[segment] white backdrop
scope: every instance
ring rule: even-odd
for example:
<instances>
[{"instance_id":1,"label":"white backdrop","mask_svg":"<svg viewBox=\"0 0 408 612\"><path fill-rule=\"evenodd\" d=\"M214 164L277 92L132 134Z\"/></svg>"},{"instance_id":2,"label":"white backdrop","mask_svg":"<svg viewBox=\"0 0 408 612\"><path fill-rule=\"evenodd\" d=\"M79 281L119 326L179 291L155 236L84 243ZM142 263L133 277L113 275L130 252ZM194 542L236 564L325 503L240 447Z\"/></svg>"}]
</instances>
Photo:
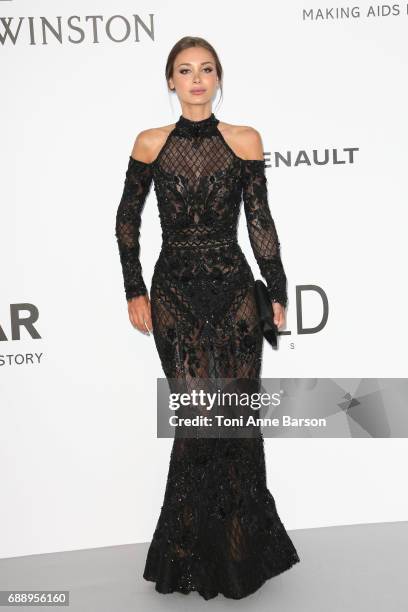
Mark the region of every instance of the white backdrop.
<instances>
[{"instance_id":1,"label":"white backdrop","mask_svg":"<svg viewBox=\"0 0 408 612\"><path fill-rule=\"evenodd\" d=\"M135 135L142 129L175 122L181 113L178 101L167 92L163 69L171 47L183 35L198 35L208 39L218 51L225 73L223 103L212 108L219 120L253 126L261 132L270 163L267 173L271 208L278 230L288 282L287 336L282 336L278 354L264 346L263 377L406 377L407 292L404 286L406 253L407 72L406 7L368 17L369 2L359 3L359 14L321 18L316 11L332 8L325 2L206 2L199 8L192 2L101 0L54 1L0 0L1 128L1 294L0 298L1 484L0 531L1 557L129 543L150 541L163 498L172 439L156 439L156 378L163 375L153 339L133 329L128 318L113 224ZM269 486L286 529L407 520L406 466L408 455L406 439L265 439ZM153 188L143 213L141 247L144 278L149 288L162 237ZM328 295L329 315L326 326L317 334L298 334L296 310L301 306L305 327L317 325L323 315L319 294L306 291L301 305L296 303L296 286L316 284ZM20 337L12 335L12 321L19 315L15 305L26 305L19 317L33 316L31 332L22 327ZM239 240L255 273L259 276L241 212ZM288 166L274 163L275 152L295 159L303 150L312 162ZM61 42L46 28L47 44L43 44L41 16L56 28L61 17ZM313 162L313 151L321 161L328 149L329 161L324 166ZM145 24L135 37L134 14ZM130 24L131 36L119 43L125 32L125 18ZM356 148L352 163L347 148Z\"/></svg>"}]
</instances>

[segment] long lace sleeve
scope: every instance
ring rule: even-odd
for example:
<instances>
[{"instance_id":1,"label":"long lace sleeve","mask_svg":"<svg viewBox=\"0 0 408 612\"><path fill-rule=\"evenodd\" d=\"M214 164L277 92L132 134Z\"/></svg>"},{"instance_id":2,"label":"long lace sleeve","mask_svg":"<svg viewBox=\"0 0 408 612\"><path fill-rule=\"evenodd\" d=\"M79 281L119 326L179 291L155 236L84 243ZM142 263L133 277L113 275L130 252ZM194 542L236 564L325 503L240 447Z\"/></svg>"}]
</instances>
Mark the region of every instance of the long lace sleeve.
<instances>
[{"instance_id":1,"label":"long lace sleeve","mask_svg":"<svg viewBox=\"0 0 408 612\"><path fill-rule=\"evenodd\" d=\"M243 199L249 237L253 252L261 273L267 284L268 292L272 302L277 302L286 307L287 301L286 283L287 281L280 255L280 245L274 221L272 217L268 201L267 184L264 160L243 160L242 169Z\"/></svg>"},{"instance_id":2,"label":"long lace sleeve","mask_svg":"<svg viewBox=\"0 0 408 612\"><path fill-rule=\"evenodd\" d=\"M130 156L122 195L116 214L115 234L117 241L122 269L126 299L129 300L133 297L147 294L147 289L143 279L141 265L139 256L140 250L139 238L140 234L141 215L152 181L152 164L143 162Z\"/></svg>"}]
</instances>

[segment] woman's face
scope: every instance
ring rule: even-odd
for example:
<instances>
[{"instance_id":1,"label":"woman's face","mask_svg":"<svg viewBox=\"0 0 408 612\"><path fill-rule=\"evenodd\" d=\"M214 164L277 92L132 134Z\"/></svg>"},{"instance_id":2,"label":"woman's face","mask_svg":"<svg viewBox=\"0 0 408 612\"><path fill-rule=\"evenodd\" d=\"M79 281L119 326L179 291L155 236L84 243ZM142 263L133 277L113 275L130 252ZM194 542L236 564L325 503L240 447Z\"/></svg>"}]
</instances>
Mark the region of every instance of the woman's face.
<instances>
[{"instance_id":1,"label":"woman's face","mask_svg":"<svg viewBox=\"0 0 408 612\"><path fill-rule=\"evenodd\" d=\"M175 59L173 69L173 77L169 79L169 85L171 89L175 88L180 101L189 104L202 104L211 101L217 90L218 80L214 58L210 52L201 47L191 47L180 52Z\"/></svg>"}]
</instances>

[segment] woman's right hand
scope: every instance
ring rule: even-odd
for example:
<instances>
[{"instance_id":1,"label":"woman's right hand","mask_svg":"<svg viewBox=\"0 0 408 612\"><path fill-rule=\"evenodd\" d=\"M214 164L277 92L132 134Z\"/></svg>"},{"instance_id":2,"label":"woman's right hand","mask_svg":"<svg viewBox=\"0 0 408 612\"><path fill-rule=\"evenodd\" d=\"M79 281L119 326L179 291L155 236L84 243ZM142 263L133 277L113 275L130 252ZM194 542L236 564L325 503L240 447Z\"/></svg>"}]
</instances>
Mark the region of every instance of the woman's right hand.
<instances>
[{"instance_id":1,"label":"woman's right hand","mask_svg":"<svg viewBox=\"0 0 408 612\"><path fill-rule=\"evenodd\" d=\"M129 318L133 326L143 333L149 335L152 330L151 306L148 294L137 296L128 300L128 308Z\"/></svg>"}]
</instances>

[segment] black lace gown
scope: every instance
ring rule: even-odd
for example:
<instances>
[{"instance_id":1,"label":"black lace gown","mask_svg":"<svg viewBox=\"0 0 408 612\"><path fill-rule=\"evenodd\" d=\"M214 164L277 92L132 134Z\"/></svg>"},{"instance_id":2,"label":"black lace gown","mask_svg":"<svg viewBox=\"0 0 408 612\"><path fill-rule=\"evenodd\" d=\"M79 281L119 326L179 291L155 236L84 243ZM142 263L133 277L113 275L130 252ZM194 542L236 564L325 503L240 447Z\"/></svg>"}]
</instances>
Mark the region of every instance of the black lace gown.
<instances>
[{"instance_id":1,"label":"black lace gown","mask_svg":"<svg viewBox=\"0 0 408 612\"><path fill-rule=\"evenodd\" d=\"M271 300L287 306L286 279L280 256L278 237L268 203L264 160L242 160L228 145L217 126L218 121L213 112L208 118L194 122L180 115L155 161L148 163L130 157L122 196L117 212L115 234L117 238L127 300L148 293L143 279L139 255L141 213L152 182L156 193L162 232L162 247L154 268L150 296L154 338L165 376L169 379L182 378L187 384L199 378L260 378L263 338L259 327L253 289L254 275L237 241L238 216L243 201L250 242L261 273L267 284ZM253 438L174 438L163 504L148 552L143 576L161 593L196 591L207 600L221 593L226 597L240 599L255 591L268 579L288 569L301 560L279 517L273 496L267 488L263 438L261 434Z\"/></svg>"}]
</instances>

